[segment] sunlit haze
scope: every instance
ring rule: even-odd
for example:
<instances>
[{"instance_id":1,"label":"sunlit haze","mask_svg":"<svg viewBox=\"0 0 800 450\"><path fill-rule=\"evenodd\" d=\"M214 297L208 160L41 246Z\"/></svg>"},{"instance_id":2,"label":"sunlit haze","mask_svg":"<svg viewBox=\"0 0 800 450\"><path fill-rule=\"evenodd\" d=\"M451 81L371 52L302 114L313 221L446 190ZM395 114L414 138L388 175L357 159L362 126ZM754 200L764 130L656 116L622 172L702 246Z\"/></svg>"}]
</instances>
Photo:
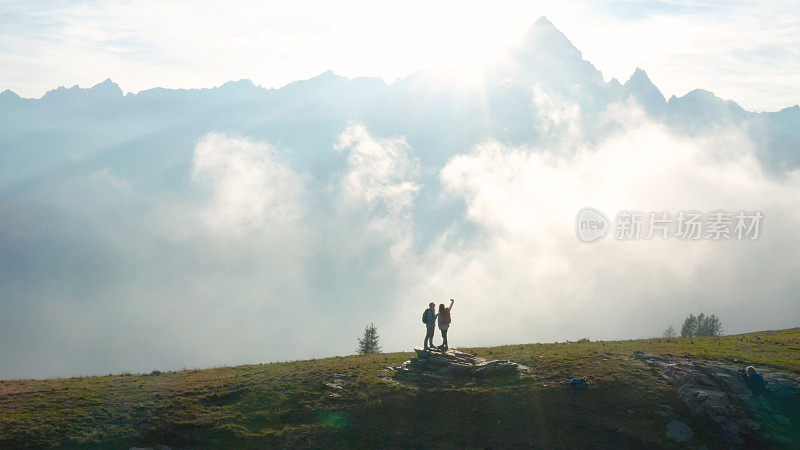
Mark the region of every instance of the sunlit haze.
<instances>
[{"instance_id":1,"label":"sunlit haze","mask_svg":"<svg viewBox=\"0 0 800 450\"><path fill-rule=\"evenodd\" d=\"M129 93L159 86L172 88L211 87L246 77L265 87L277 87L330 70L343 76L376 76L390 82L421 69L447 69L470 81L480 65L495 58L520 37L539 16L547 16L606 77L626 80L637 66L643 68L668 98L700 87L752 110L774 110L800 103L800 5L792 1L721 2L667 1L588 1L406 2L401 5L364 1L320 2L239 1L235 2L191 1L162 2L143 0L131 2L3 1L0 5L0 90L9 89L23 96L36 97L60 85L88 87L109 77Z\"/></svg>"}]
</instances>

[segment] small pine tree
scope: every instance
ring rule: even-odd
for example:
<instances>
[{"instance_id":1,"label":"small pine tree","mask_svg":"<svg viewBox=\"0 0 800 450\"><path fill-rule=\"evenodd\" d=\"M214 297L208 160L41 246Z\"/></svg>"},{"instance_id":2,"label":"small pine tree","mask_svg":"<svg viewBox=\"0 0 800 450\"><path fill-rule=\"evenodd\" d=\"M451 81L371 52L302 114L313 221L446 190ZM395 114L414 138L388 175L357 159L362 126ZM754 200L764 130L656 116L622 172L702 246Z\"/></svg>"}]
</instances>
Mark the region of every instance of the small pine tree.
<instances>
[{"instance_id":1,"label":"small pine tree","mask_svg":"<svg viewBox=\"0 0 800 450\"><path fill-rule=\"evenodd\" d=\"M706 320L705 328L706 328L709 334L707 335L713 337L720 336L722 332L722 327L721 323L719 319L716 315L712 314Z\"/></svg>"},{"instance_id":2,"label":"small pine tree","mask_svg":"<svg viewBox=\"0 0 800 450\"><path fill-rule=\"evenodd\" d=\"M707 326L707 317L704 313L700 313L696 319L696 326L694 336L709 336Z\"/></svg>"},{"instance_id":3,"label":"small pine tree","mask_svg":"<svg viewBox=\"0 0 800 450\"><path fill-rule=\"evenodd\" d=\"M695 336L697 329L697 317L691 314L684 320L681 330L681 337L691 337Z\"/></svg>"},{"instance_id":4,"label":"small pine tree","mask_svg":"<svg viewBox=\"0 0 800 450\"><path fill-rule=\"evenodd\" d=\"M379 344L379 338L376 327L372 324L369 324L365 329L363 337L358 339L357 353L362 355L371 354L376 354L381 352L381 348Z\"/></svg>"},{"instance_id":5,"label":"small pine tree","mask_svg":"<svg viewBox=\"0 0 800 450\"><path fill-rule=\"evenodd\" d=\"M663 336L665 338L673 338L677 336L677 332L674 327L670 324L668 328L664 331Z\"/></svg>"}]
</instances>

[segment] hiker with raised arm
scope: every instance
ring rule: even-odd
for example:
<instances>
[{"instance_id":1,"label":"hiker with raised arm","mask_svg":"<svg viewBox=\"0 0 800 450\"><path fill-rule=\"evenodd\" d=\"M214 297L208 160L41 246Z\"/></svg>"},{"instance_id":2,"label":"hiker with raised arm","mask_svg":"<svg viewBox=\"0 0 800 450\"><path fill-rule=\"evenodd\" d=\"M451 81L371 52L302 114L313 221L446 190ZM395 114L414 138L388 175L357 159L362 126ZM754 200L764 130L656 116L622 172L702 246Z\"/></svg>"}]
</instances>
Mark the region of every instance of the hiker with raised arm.
<instances>
[{"instance_id":1,"label":"hiker with raised arm","mask_svg":"<svg viewBox=\"0 0 800 450\"><path fill-rule=\"evenodd\" d=\"M426 326L426 334L424 342L424 349L433 348L433 337L435 332L435 328L437 315L435 312L435 303L431 302L428 308L423 312L422 319L423 322Z\"/></svg>"},{"instance_id":2,"label":"hiker with raised arm","mask_svg":"<svg viewBox=\"0 0 800 450\"><path fill-rule=\"evenodd\" d=\"M454 303L454 299L450 299L451 301L450 306L447 308L442 304L439 305L438 321L438 325L443 339L443 344L439 347L445 350L448 350L447 332L449 328L451 321L451 317L450 313L452 309Z\"/></svg>"}]
</instances>

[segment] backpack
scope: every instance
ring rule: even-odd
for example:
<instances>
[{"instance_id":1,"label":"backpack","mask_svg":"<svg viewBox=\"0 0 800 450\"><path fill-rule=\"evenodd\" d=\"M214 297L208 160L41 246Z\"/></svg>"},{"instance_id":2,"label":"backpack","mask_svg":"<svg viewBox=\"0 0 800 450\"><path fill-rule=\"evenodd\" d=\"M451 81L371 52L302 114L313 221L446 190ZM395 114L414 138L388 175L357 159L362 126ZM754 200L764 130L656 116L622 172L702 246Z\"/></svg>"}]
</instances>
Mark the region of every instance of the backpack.
<instances>
[{"instance_id":1,"label":"backpack","mask_svg":"<svg viewBox=\"0 0 800 450\"><path fill-rule=\"evenodd\" d=\"M422 322L426 324L427 324L429 320L428 313L428 309L425 309L422 316Z\"/></svg>"},{"instance_id":2,"label":"backpack","mask_svg":"<svg viewBox=\"0 0 800 450\"><path fill-rule=\"evenodd\" d=\"M443 322L445 325L449 325L451 322L450 310L449 308L445 308L444 310L443 317Z\"/></svg>"},{"instance_id":3,"label":"backpack","mask_svg":"<svg viewBox=\"0 0 800 450\"><path fill-rule=\"evenodd\" d=\"M750 378L750 383L748 383L750 387L754 394L758 394L765 390L766 386L766 382L762 375L756 372Z\"/></svg>"}]
</instances>

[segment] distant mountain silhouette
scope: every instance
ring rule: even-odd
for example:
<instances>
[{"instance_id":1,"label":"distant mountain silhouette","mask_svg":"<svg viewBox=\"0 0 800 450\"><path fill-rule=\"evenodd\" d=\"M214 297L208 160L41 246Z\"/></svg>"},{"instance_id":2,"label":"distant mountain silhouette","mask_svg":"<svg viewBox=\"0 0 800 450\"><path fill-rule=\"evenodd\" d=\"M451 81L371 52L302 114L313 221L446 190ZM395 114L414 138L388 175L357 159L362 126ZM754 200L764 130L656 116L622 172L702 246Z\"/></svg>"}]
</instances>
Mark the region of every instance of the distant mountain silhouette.
<instances>
[{"instance_id":1,"label":"distant mountain silhouette","mask_svg":"<svg viewBox=\"0 0 800 450\"><path fill-rule=\"evenodd\" d=\"M621 89L624 95L634 97L652 116L661 116L664 112L665 107L667 103L662 93L651 81L645 71L637 67L633 74Z\"/></svg>"},{"instance_id":2,"label":"distant mountain silhouette","mask_svg":"<svg viewBox=\"0 0 800 450\"><path fill-rule=\"evenodd\" d=\"M542 138L536 124L543 118L530 98L532 86L580 106L585 127L590 130L609 103L631 97L652 116L683 132L695 134L723 124L742 126L751 132L754 142L763 146L762 161L769 170L784 170L800 166L800 135L797 125L800 115L796 107L772 113L752 113L707 91L697 90L666 100L642 69L637 69L623 86L615 80L605 82L601 73L582 57L581 52L544 16L531 27L518 44L511 49L509 62L486 69L484 92L456 93L446 83L434 82L422 71L389 85L376 78L344 78L329 71L311 79L294 82L279 89L264 89L247 80L232 81L211 89L151 89L127 95L110 79L87 89L76 86L51 90L39 99L23 99L7 89L0 96L0 189L8 190L21 183L36 183L39 176L53 177L60 171L110 164L134 177L155 177L159 171L172 171L173 164L188 166L194 141L210 130L225 130L268 140L292 149L292 162L300 169L324 174L333 156L326 150L337 133L350 121L361 121L382 135L404 134L418 152L423 163L436 166L482 140L489 138L516 144L539 142ZM148 168L146 175L134 173L136 165ZM174 180L163 179L164 187L174 186Z\"/></svg>"},{"instance_id":3,"label":"distant mountain silhouette","mask_svg":"<svg viewBox=\"0 0 800 450\"><path fill-rule=\"evenodd\" d=\"M564 79L580 85L604 85L603 76L592 64L584 60L580 51L546 18L542 17L529 29L521 41L512 50L512 55L519 68L517 74L525 76L520 81L541 83L552 86L565 86Z\"/></svg>"},{"instance_id":4,"label":"distant mountain silhouette","mask_svg":"<svg viewBox=\"0 0 800 450\"><path fill-rule=\"evenodd\" d=\"M95 105L100 105L121 100L123 97L123 93L119 86L110 79L106 80L88 89L81 89L77 84L70 88L60 87L56 89L48 91L41 99L42 103L51 105L57 103L64 103L73 106L82 102L86 102Z\"/></svg>"}]
</instances>

